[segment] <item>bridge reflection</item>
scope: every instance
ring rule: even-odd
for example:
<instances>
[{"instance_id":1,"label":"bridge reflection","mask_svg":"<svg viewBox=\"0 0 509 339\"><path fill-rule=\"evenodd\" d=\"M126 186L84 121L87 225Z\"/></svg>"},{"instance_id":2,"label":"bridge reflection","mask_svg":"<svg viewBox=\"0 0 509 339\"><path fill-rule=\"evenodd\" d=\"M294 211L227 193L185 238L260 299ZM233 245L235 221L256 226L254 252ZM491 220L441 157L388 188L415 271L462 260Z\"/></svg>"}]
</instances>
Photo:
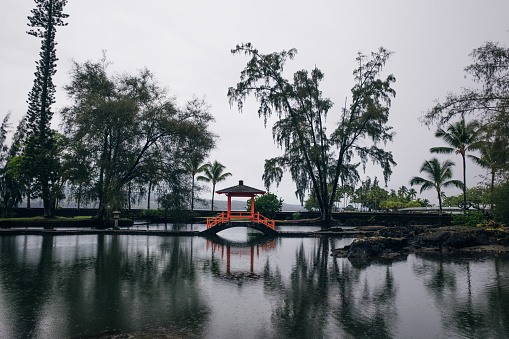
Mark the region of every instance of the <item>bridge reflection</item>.
<instances>
[{"instance_id":1,"label":"bridge reflection","mask_svg":"<svg viewBox=\"0 0 509 339\"><path fill-rule=\"evenodd\" d=\"M276 238L272 237L262 236L249 239L247 242L236 242L217 236L207 237L206 249L211 251L213 258L219 252L222 260L226 259L226 273L220 276L229 279L234 280L243 278L247 276L251 278L259 278L263 275L255 272L255 259L260 259L260 253L274 251ZM249 256L250 260L250 264L249 271L245 270L235 270L234 273L231 269L232 257L242 258L241 257Z\"/></svg>"}]
</instances>

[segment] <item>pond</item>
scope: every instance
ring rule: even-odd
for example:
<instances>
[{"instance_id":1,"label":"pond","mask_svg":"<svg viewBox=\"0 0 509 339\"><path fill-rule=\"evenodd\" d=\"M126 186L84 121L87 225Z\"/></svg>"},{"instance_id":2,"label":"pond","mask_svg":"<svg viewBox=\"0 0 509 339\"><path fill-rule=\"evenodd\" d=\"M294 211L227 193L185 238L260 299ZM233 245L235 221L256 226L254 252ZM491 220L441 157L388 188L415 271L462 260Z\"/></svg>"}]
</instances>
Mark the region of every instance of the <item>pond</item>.
<instances>
[{"instance_id":1,"label":"pond","mask_svg":"<svg viewBox=\"0 0 509 339\"><path fill-rule=\"evenodd\" d=\"M0 236L0 338L439 338L509 338L509 258L495 255L469 256L410 255L402 260L366 262L330 257L330 250L350 243L354 239L300 238L267 238L251 233L243 227L221 232L218 238L109 235L64 236Z\"/></svg>"}]
</instances>

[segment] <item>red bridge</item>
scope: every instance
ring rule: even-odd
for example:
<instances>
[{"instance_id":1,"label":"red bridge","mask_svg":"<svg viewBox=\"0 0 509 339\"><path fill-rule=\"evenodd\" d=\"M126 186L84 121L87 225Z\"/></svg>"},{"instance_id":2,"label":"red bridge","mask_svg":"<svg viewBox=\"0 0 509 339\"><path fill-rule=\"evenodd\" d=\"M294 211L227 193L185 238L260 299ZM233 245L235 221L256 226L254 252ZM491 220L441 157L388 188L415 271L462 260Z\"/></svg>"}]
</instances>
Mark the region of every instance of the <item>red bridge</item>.
<instances>
[{"instance_id":1,"label":"red bridge","mask_svg":"<svg viewBox=\"0 0 509 339\"><path fill-rule=\"evenodd\" d=\"M207 219L207 230L203 231L204 234L215 234L225 229L233 227L248 227L256 229L267 235L278 235L278 233L275 229L275 221L267 218L254 211L254 197L259 194L262 195L267 192L244 185L242 179L238 185L215 192L218 194L225 194L228 198L228 210L215 217ZM247 212L231 212L231 197L251 197L251 211ZM234 218L238 221L233 221Z\"/></svg>"}]
</instances>

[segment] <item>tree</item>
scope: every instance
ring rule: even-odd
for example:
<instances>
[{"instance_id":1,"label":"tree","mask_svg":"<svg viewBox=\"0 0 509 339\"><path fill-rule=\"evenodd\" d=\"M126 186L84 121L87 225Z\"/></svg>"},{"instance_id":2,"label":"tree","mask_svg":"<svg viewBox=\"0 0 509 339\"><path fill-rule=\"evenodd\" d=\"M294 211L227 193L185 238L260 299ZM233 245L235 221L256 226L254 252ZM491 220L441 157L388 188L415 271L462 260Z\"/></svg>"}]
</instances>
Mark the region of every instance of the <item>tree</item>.
<instances>
[{"instance_id":1,"label":"tree","mask_svg":"<svg viewBox=\"0 0 509 339\"><path fill-rule=\"evenodd\" d=\"M24 151L25 165L40 187L40 193L44 206L44 217L53 217L50 181L56 166L55 161L51 157L54 152L53 148L55 143L53 132L50 125L53 113L51 107L55 100L55 86L52 79L56 71L56 44L55 39L56 27L68 25L63 20L69 16L63 13L63 8L68 0L35 0L36 8L32 10L32 16L28 16L30 29L27 33L43 40L40 54L41 58L37 63L34 83L28 98L27 125L27 139Z\"/></svg>"},{"instance_id":2,"label":"tree","mask_svg":"<svg viewBox=\"0 0 509 339\"><path fill-rule=\"evenodd\" d=\"M445 188L453 186L463 189L463 183L458 180L450 180L452 177L452 168L455 164L448 159L441 164L437 158L433 158L424 162L419 171L426 174L427 178L428 179L416 176L411 179L410 185L421 185L420 193L426 190L432 189L436 190L439 203L439 214L442 215L442 188Z\"/></svg>"},{"instance_id":3,"label":"tree","mask_svg":"<svg viewBox=\"0 0 509 339\"><path fill-rule=\"evenodd\" d=\"M207 167L207 165L202 163L203 158L196 154L192 154L189 159L188 159L183 164L188 173L191 174L192 181L191 186L191 210L194 210L194 201L195 183L195 179L196 175L205 171Z\"/></svg>"},{"instance_id":4,"label":"tree","mask_svg":"<svg viewBox=\"0 0 509 339\"><path fill-rule=\"evenodd\" d=\"M494 191L497 181L503 179L504 173L509 172L509 114L504 111L500 111L495 118L493 122L483 128L483 132L482 137L483 141L479 149L480 154L479 158L473 159L476 163L488 171L488 180L490 188L490 208L492 212L494 208Z\"/></svg>"},{"instance_id":5,"label":"tree","mask_svg":"<svg viewBox=\"0 0 509 339\"><path fill-rule=\"evenodd\" d=\"M401 198L405 198L409 191L407 187L403 185L404 186L401 186L398 190L398 196Z\"/></svg>"},{"instance_id":6,"label":"tree","mask_svg":"<svg viewBox=\"0 0 509 339\"><path fill-rule=\"evenodd\" d=\"M488 189L484 186L476 186L467 189L467 209L473 208L479 211L487 212L487 208L490 204L490 194L488 194ZM463 207L464 203L463 194L455 196L450 196L446 197L443 201L443 206L459 207Z\"/></svg>"},{"instance_id":7,"label":"tree","mask_svg":"<svg viewBox=\"0 0 509 339\"><path fill-rule=\"evenodd\" d=\"M462 117L466 114L479 114L486 121L509 108L509 48L503 47L494 42L487 42L478 48L474 49L470 55L473 59L473 63L464 69L467 75L471 76L473 81L482 85L475 88L463 88L461 94L449 93L443 102L438 102L422 116L422 121L427 124L438 123L440 126L446 123L451 119L459 115Z\"/></svg>"},{"instance_id":8,"label":"tree","mask_svg":"<svg viewBox=\"0 0 509 339\"><path fill-rule=\"evenodd\" d=\"M255 198L254 203L255 212L259 212L262 215L270 219L275 219L278 212L282 211L283 202L283 198L279 198L274 194L268 193ZM246 205L246 209L249 213L251 210L251 199L248 199Z\"/></svg>"},{"instance_id":9,"label":"tree","mask_svg":"<svg viewBox=\"0 0 509 339\"><path fill-rule=\"evenodd\" d=\"M395 93L391 86L395 79L391 74L385 80L381 80L381 72L392 53L382 48L369 58L359 52L357 59L359 66L354 72L356 83L352 90L352 101L349 107L345 107L339 117L339 123L330 135L326 134L326 118L333 104L329 99L323 98L319 86L324 77L323 73L316 67L310 72L303 70L294 73L293 83L283 77L283 69L286 61L293 58L298 53L295 49L269 54L261 54L250 43L236 46L232 54L245 54L251 57L241 75L236 87L229 87L228 94L231 106L236 102L240 111L249 95L253 94L260 104L258 112L265 122L274 112L278 118L272 129L275 143L285 151L282 156L266 160L263 178L267 190L273 182L279 185L283 174L283 169L288 169L296 186L296 194L302 203L308 190L314 190L318 202L324 227L328 227L332 218L332 210L340 177L346 173L347 167L352 165L354 154L358 155L364 164L370 159L382 166L386 181L391 173L391 168L395 163L391 154L376 145L392 140L393 134L390 127L386 126L391 100ZM327 190L330 183L333 187L332 191Z\"/></svg>"},{"instance_id":10,"label":"tree","mask_svg":"<svg viewBox=\"0 0 509 339\"><path fill-rule=\"evenodd\" d=\"M211 207L211 211L215 210L214 209L214 196L216 183L223 181L228 177L232 175L230 172L223 173L225 166L220 163L217 160L212 163L207 163L205 166L204 175L197 178L198 180L208 182L212 182L212 192Z\"/></svg>"},{"instance_id":11,"label":"tree","mask_svg":"<svg viewBox=\"0 0 509 339\"><path fill-rule=\"evenodd\" d=\"M17 206L21 200L22 196L22 192L20 188L20 185L10 168L10 157L11 153L9 148L6 143L9 125L10 113L9 111L4 118L0 127L0 201L0 213L2 217L11 216L13 208Z\"/></svg>"},{"instance_id":12,"label":"tree","mask_svg":"<svg viewBox=\"0 0 509 339\"><path fill-rule=\"evenodd\" d=\"M407 193L407 198L410 202L411 201L415 199L417 195L417 191L413 188L410 188Z\"/></svg>"},{"instance_id":13,"label":"tree","mask_svg":"<svg viewBox=\"0 0 509 339\"><path fill-rule=\"evenodd\" d=\"M466 154L467 152L477 150L481 147L479 125L475 122L466 123L464 119L463 119L458 122L448 125L447 129L438 128L435 134L435 137L443 139L450 147L434 147L430 149L430 153L449 154L454 152L462 156L463 172L463 200L464 202L463 207L466 211L467 205L467 200L466 191L467 187L466 182L466 157L476 160L479 159L475 156L470 154Z\"/></svg>"},{"instance_id":14,"label":"tree","mask_svg":"<svg viewBox=\"0 0 509 339\"><path fill-rule=\"evenodd\" d=\"M208 129L208 124L214 119L207 110L181 108L177 107L173 99L168 97L166 90L159 86L153 74L145 68L135 75L125 74L113 77L109 76L106 71L108 62L104 58L99 62L74 63L71 73L72 79L66 90L73 103L62 111L66 133L74 146L84 148L89 156L86 160L92 168L92 192L99 202L97 218L103 220L108 219L110 210L123 207L127 201L129 184L151 179L150 165L159 164L161 172L181 173L183 161L192 150L206 154L214 146L213 135Z\"/></svg>"},{"instance_id":15,"label":"tree","mask_svg":"<svg viewBox=\"0 0 509 339\"><path fill-rule=\"evenodd\" d=\"M91 160L88 151L84 145L74 144L68 149L68 153L64 155L65 159L65 165L68 171L68 187L71 193L71 198L73 198L77 205L79 211L82 205L93 201L94 197L92 192L93 172Z\"/></svg>"},{"instance_id":16,"label":"tree","mask_svg":"<svg viewBox=\"0 0 509 339\"><path fill-rule=\"evenodd\" d=\"M509 182L506 182L496 187L495 192L495 199L497 203L493 212L495 220L509 225Z\"/></svg>"}]
</instances>

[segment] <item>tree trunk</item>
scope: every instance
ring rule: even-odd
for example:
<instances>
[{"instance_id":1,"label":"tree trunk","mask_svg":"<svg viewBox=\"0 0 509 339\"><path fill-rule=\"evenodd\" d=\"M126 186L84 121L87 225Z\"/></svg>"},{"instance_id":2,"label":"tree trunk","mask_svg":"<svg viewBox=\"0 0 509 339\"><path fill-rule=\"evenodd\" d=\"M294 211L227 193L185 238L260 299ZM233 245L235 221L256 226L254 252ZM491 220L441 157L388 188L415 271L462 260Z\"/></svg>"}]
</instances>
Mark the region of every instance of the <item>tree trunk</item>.
<instances>
[{"instance_id":1,"label":"tree trunk","mask_svg":"<svg viewBox=\"0 0 509 339\"><path fill-rule=\"evenodd\" d=\"M191 211L195 210L194 209L194 194L195 178L193 174L192 179L192 183L191 200Z\"/></svg>"},{"instance_id":2,"label":"tree trunk","mask_svg":"<svg viewBox=\"0 0 509 339\"><path fill-rule=\"evenodd\" d=\"M215 210L214 209L214 195L215 187L215 183L213 183L212 197L211 202L211 211Z\"/></svg>"},{"instance_id":3,"label":"tree trunk","mask_svg":"<svg viewBox=\"0 0 509 339\"><path fill-rule=\"evenodd\" d=\"M50 196L48 183L45 178L41 178L42 184L42 194L43 204L44 216L45 218L49 218L53 217L53 209L52 209Z\"/></svg>"},{"instance_id":4,"label":"tree trunk","mask_svg":"<svg viewBox=\"0 0 509 339\"><path fill-rule=\"evenodd\" d=\"M148 191L147 209L150 209L150 205L151 193L152 186L151 182L149 182Z\"/></svg>"},{"instance_id":5,"label":"tree trunk","mask_svg":"<svg viewBox=\"0 0 509 339\"><path fill-rule=\"evenodd\" d=\"M128 186L128 209L130 212L131 208L131 181L129 181Z\"/></svg>"},{"instance_id":6,"label":"tree trunk","mask_svg":"<svg viewBox=\"0 0 509 339\"><path fill-rule=\"evenodd\" d=\"M466 188L466 162L465 157L466 156L462 155L463 159L463 181L464 185L463 189L464 201L464 206L463 208L465 212L467 208Z\"/></svg>"}]
</instances>

